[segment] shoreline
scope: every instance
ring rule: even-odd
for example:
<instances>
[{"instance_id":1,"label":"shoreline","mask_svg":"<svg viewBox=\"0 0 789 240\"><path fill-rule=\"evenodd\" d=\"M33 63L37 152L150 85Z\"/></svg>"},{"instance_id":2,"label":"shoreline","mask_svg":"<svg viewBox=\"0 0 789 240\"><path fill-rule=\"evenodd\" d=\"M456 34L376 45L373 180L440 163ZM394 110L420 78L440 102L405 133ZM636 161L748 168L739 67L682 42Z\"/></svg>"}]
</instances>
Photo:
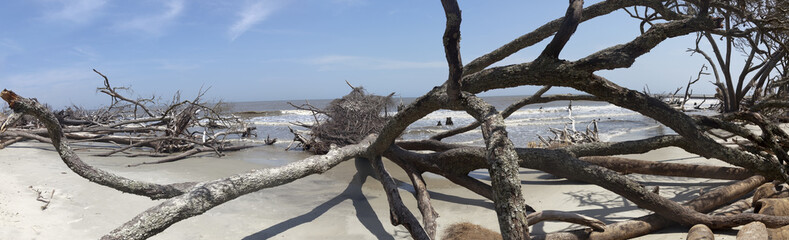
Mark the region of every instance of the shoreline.
<instances>
[{"instance_id":1,"label":"shoreline","mask_svg":"<svg viewBox=\"0 0 789 240\"><path fill-rule=\"evenodd\" d=\"M321 175L313 175L285 185L249 194L219 206L201 215L177 223L151 239L404 239L411 239L404 227L394 227L389 224L388 202L380 184L370 177L360 177L366 172L364 164L349 160ZM97 239L129 220L139 213L161 202L121 192L89 182L69 170L48 144L26 142L16 144L0 151L0 181L7 183L0 186L0 239ZM130 178L160 183L209 180L233 175L254 169L274 166L301 159L306 153L285 152L277 145L230 153L222 159L210 154L170 163L127 168L128 164L151 160L150 158L92 157L96 150L79 150L80 157L89 164ZM562 179L536 170L521 169L525 201L537 210L560 210L576 212L610 223L648 214L617 195L594 185ZM492 202L455 185L439 176L425 177L434 207L441 217L437 218L439 239L445 227L453 223L466 221L499 231ZM648 186L660 185L662 195L676 201L688 200L714 187L731 181L652 176L632 174L634 178ZM720 161L696 157L677 148L663 148L643 154L625 156L637 159L674 162L727 165ZM530 230L535 234L579 228L565 223L539 223ZM687 228L675 227L639 239L684 238ZM415 201L408 190L410 185L401 183L400 192L404 202L421 221ZM37 195L30 187L42 190L47 199L51 191L56 190L46 211L40 208L44 203L36 200ZM408 183L408 179L400 169L385 161L393 176ZM487 171L477 169L471 175L487 182ZM734 239L734 235L715 231L717 239Z\"/></svg>"}]
</instances>

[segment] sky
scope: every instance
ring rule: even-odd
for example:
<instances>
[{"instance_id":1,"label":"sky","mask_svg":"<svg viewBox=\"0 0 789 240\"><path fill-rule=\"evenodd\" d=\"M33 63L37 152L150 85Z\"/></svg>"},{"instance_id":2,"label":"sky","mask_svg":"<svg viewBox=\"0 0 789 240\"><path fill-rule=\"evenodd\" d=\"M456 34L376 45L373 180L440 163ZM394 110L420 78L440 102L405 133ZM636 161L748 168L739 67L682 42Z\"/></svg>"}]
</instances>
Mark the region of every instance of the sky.
<instances>
[{"instance_id":1,"label":"sky","mask_svg":"<svg viewBox=\"0 0 789 240\"><path fill-rule=\"evenodd\" d=\"M167 100L179 89L184 98L194 97L200 89L208 89L205 97L211 100L243 101L329 99L340 97L350 91L345 80L356 86L363 86L371 93L386 95L393 92L402 97L416 97L443 83L448 75L442 44L445 19L440 1L409 0L393 1L359 0L150 0L126 1L100 0L5 0L0 3L0 86L57 107L73 105L92 107L110 104L110 99L95 89L102 86L103 79L91 70L96 69L109 77L112 86L129 87L134 90L125 94L130 97L159 96ZM502 0L498 1L460 1L463 20L461 27L461 54L464 62L468 62L564 14L568 1L544 0L520 1ZM688 54L685 50L694 45L694 36L667 40L650 53L638 59L632 68L597 72L618 84L638 90L648 86L653 93L672 91L694 77L704 62L701 56ZM559 58L573 60L614 45L627 42L639 34L638 22L621 11L582 23ZM501 61L497 66L532 61L551 38ZM536 86L489 91L482 95L527 95L536 91ZM708 76L692 87L695 93L713 93L712 78ZM599 1L585 1L587 6ZM569 92L561 89L554 93Z\"/></svg>"}]
</instances>

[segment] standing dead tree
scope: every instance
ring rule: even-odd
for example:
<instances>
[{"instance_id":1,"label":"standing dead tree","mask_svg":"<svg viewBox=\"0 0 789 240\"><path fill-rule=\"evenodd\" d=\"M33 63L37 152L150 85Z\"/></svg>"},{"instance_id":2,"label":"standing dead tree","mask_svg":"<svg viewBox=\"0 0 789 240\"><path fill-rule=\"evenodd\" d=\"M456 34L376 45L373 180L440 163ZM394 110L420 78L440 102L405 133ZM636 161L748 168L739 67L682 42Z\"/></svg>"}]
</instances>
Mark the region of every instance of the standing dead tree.
<instances>
[{"instance_id":1,"label":"standing dead tree","mask_svg":"<svg viewBox=\"0 0 789 240\"><path fill-rule=\"evenodd\" d=\"M769 227L789 225L789 218L750 213L711 215L704 214L739 198L767 180L787 181L786 166L789 135L769 119L757 113L734 113L721 117L691 117L658 99L618 85L596 74L598 70L628 68L640 57L666 39L701 32L720 32L720 21L713 15L713 9L739 9L729 1L682 1L660 0L628 1L608 0L583 8L583 0L571 0L565 16L550 22L464 65L459 55L460 11L456 1L443 0L447 24L444 42L450 73L443 85L434 88L391 117L378 132L352 144L330 149L326 155L315 156L277 168L264 169L206 182L163 185L140 182L112 175L81 163L64 138L68 136L53 114L36 102L4 90L2 96L17 114L32 114L47 126L48 136L63 160L83 177L121 191L156 198L168 198L109 233L103 239L144 239L164 230L178 221L204 213L214 207L248 193L288 183L311 174L324 172L343 161L354 158L368 158L388 195L392 224L405 226L415 239L435 239L435 216L421 175L426 172L438 174L493 201L503 239L556 238L575 239L626 238L646 234L674 223L690 226L701 223L712 229L727 228L758 221ZM515 147L508 137L504 120L511 112L502 112L475 95L484 91L525 85L570 87L590 94L596 99L629 109L651 118L672 129L676 134L622 142L593 142L548 149ZM604 226L605 232L582 231L553 233L543 236L530 236L528 208L522 194L533 194L518 179L518 168L536 169L558 176L592 183L619 195L654 214L636 219ZM706 193L691 201L681 204L667 199L628 176L618 173L631 171L627 165L616 171L585 161L584 157L642 153L667 146L675 146L704 157L723 160L757 176ZM577 60L558 59L562 50L580 23L628 7L648 8L651 12L641 24L642 34L628 42L604 49ZM466 111L477 120L485 142L484 148L439 142L442 137L413 141L396 141L407 127L428 114L441 109ZM382 155L407 171L414 186L422 222L404 205L392 178L382 163ZM551 41L534 61L498 67L488 67L514 53L553 36ZM708 132L714 128L737 136L755 147L731 148L713 139ZM476 169L488 169L492 181L489 185L469 176L469 172ZM758 126L762 131L758 134L733 122L732 118ZM541 95L520 102L537 102L559 97ZM656 174L660 172L663 164L648 167ZM533 217L558 213L546 211Z\"/></svg>"},{"instance_id":2,"label":"standing dead tree","mask_svg":"<svg viewBox=\"0 0 789 240\"><path fill-rule=\"evenodd\" d=\"M747 107L778 93L779 86L773 83L784 78L785 74L781 66L789 56L787 52L789 25L786 21L786 15L789 5L786 1L758 0L747 0L745 1L719 2L711 1L709 11L720 23L721 29L713 29L702 31L697 34L696 46L688 51L702 55L711 66L715 77L715 84L718 92L716 96L721 100L721 112L734 112L747 109L742 106ZM747 57L742 69L737 73L732 67L733 63L732 55L735 51ZM699 45L703 41L710 45L712 56ZM717 40L719 36L722 41Z\"/></svg>"}]
</instances>

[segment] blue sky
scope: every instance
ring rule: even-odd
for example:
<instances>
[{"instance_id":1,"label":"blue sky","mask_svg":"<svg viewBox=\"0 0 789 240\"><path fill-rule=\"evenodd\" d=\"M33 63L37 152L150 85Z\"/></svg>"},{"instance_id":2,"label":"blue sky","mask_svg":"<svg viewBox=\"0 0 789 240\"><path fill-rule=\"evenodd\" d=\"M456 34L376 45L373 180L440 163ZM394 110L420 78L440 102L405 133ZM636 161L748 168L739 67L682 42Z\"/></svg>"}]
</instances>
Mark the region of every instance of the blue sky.
<instances>
[{"instance_id":1,"label":"blue sky","mask_svg":"<svg viewBox=\"0 0 789 240\"><path fill-rule=\"evenodd\" d=\"M128 86L134 89L130 96L161 96L166 100L179 89L185 97L193 97L201 87L210 88L207 98L234 101L323 99L340 97L349 91L344 81L363 86L373 93L384 94L394 92L403 97L419 96L446 80L447 72L441 39L445 21L440 1L409 0L395 1L349 0L264 0L260 1L166 0L115 1L109 0L8 0L0 2L0 86L58 107L74 104L89 107L108 104L110 99L94 90L102 84L102 79L90 70L94 68L109 76L113 86ZM503 1L459 1L463 14L461 52L465 63L565 13L567 1ZM684 50L693 45L693 37L668 40L637 61L633 68L599 73L621 85L640 90L646 85L654 92L672 91L696 74L703 61L700 56L691 56ZM638 34L638 23L621 10L613 14L583 23L560 57L573 60L612 45L628 41ZM540 53L546 42L521 51L497 65L503 65L532 60ZM533 93L534 86L492 91L486 95L516 95ZM710 77L693 87L696 93L713 93ZM587 6L598 1L586 1Z\"/></svg>"}]
</instances>

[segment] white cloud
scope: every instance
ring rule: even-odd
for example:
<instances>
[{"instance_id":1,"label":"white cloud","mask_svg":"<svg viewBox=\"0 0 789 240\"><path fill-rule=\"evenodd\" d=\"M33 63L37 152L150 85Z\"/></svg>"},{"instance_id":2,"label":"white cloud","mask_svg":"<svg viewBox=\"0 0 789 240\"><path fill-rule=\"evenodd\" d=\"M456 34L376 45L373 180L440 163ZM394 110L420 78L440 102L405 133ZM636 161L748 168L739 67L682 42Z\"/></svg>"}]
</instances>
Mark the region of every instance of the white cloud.
<instances>
[{"instance_id":1,"label":"white cloud","mask_svg":"<svg viewBox=\"0 0 789 240\"><path fill-rule=\"evenodd\" d=\"M162 13L150 16L139 17L116 25L120 30L128 30L139 31L152 36L158 36L162 35L165 29L171 25L173 21L181 15L185 6L184 0L170 0L165 3L166 10Z\"/></svg>"},{"instance_id":2,"label":"white cloud","mask_svg":"<svg viewBox=\"0 0 789 240\"><path fill-rule=\"evenodd\" d=\"M87 59L96 59L100 55L90 47L88 46L76 46L71 48L71 53L77 56Z\"/></svg>"},{"instance_id":3,"label":"white cloud","mask_svg":"<svg viewBox=\"0 0 789 240\"><path fill-rule=\"evenodd\" d=\"M396 60L356 56L330 55L305 60L306 63L319 66L319 70L323 71L347 69L368 70L386 70L409 69L442 68L447 67L446 63L441 61L431 61L425 62Z\"/></svg>"},{"instance_id":4,"label":"white cloud","mask_svg":"<svg viewBox=\"0 0 789 240\"><path fill-rule=\"evenodd\" d=\"M231 40L232 41L239 37L255 25L263 21L270 16L273 12L282 8L284 3L280 1L262 1L262 0L247 4L242 7L238 13L239 18L228 30L228 34Z\"/></svg>"},{"instance_id":5,"label":"white cloud","mask_svg":"<svg viewBox=\"0 0 789 240\"><path fill-rule=\"evenodd\" d=\"M200 68L201 64L186 60L176 60L164 59L161 59L153 61L158 64L158 69L170 71L188 71Z\"/></svg>"},{"instance_id":6,"label":"white cloud","mask_svg":"<svg viewBox=\"0 0 789 240\"><path fill-rule=\"evenodd\" d=\"M16 52L22 52L24 49L15 41L11 39L7 38L4 38L0 39L0 57L6 56Z\"/></svg>"},{"instance_id":7,"label":"white cloud","mask_svg":"<svg viewBox=\"0 0 789 240\"><path fill-rule=\"evenodd\" d=\"M50 12L45 15L45 18L52 21L61 21L63 20L79 24L83 24L89 22L97 16L101 14L101 10L106 4L107 0L57 0L56 5L61 5L62 7Z\"/></svg>"},{"instance_id":8,"label":"white cloud","mask_svg":"<svg viewBox=\"0 0 789 240\"><path fill-rule=\"evenodd\" d=\"M54 86L70 85L80 83L85 83L95 79L97 75L90 70L92 69L72 68L55 68L57 69L52 69L37 71L29 73L23 73L6 76L0 76L0 82L7 84L9 89L12 88L50 88ZM95 81L100 84L100 79Z\"/></svg>"}]
</instances>

